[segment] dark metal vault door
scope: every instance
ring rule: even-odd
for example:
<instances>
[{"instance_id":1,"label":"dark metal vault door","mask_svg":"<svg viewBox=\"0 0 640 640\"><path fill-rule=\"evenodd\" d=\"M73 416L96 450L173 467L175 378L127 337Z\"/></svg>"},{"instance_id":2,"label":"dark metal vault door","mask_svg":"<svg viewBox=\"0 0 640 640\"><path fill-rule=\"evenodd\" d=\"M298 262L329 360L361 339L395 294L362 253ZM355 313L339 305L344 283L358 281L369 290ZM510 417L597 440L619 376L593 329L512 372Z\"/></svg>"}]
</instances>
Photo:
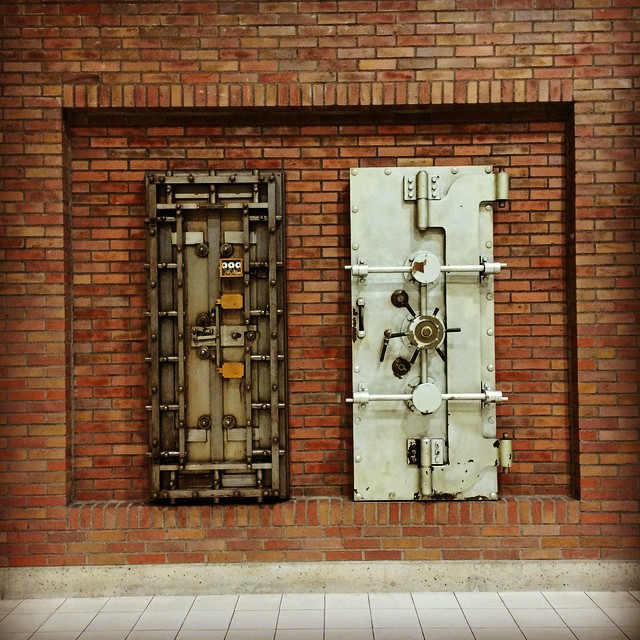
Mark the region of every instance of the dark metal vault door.
<instances>
[{"instance_id":1,"label":"dark metal vault door","mask_svg":"<svg viewBox=\"0 0 640 640\"><path fill-rule=\"evenodd\" d=\"M211 172L206 174L169 172L146 175L149 271L150 430L151 500L220 499L281 499L287 497L286 334L284 258L283 174Z\"/></svg>"}]
</instances>

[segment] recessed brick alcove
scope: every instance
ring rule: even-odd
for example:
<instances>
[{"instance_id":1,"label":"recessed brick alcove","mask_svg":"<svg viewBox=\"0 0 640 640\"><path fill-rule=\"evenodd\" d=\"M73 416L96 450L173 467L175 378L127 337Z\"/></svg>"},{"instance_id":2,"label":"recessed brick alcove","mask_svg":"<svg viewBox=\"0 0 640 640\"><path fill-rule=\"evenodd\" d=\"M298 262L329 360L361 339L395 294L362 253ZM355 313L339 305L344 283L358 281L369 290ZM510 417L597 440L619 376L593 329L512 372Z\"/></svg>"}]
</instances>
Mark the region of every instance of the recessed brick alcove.
<instances>
[{"instance_id":1,"label":"recessed brick alcove","mask_svg":"<svg viewBox=\"0 0 640 640\"><path fill-rule=\"evenodd\" d=\"M495 211L495 254L510 266L496 281L496 328L498 381L512 400L500 410L499 429L514 438L517 466L501 479L504 495L568 495L570 487L569 326L573 319L568 307L567 233L573 212L566 207L566 125L569 108L561 103L553 108L520 107L503 120L504 108L480 109L471 123L469 109L402 111L359 110L309 113L296 110L255 110L243 118L241 113L163 112L73 112L68 119L71 161L71 260L73 275L73 331L75 402L73 448L74 500L139 500L147 497L147 380L146 373L144 176L146 171L234 169L283 169L286 173L291 469L292 492L296 496L351 496L351 445L350 409L343 401L350 389L349 279L343 268L348 256L348 168L356 166L491 164L507 168L513 180L509 207Z\"/></svg>"}]
</instances>

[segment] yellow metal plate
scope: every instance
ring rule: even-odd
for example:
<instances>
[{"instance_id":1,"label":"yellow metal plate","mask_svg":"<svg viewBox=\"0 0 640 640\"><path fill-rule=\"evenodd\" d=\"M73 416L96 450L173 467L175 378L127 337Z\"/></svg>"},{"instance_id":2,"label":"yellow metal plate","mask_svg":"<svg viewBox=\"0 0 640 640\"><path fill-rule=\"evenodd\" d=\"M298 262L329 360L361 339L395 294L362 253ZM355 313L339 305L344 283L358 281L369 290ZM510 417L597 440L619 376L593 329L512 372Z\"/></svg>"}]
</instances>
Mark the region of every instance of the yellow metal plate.
<instances>
[{"instance_id":1,"label":"yellow metal plate","mask_svg":"<svg viewBox=\"0 0 640 640\"><path fill-rule=\"evenodd\" d=\"M242 294L223 294L217 301L216 299L216 304L220 305L224 309L241 309L243 306L243 298Z\"/></svg>"},{"instance_id":2,"label":"yellow metal plate","mask_svg":"<svg viewBox=\"0 0 640 640\"><path fill-rule=\"evenodd\" d=\"M244 377L244 363L239 363L227 362L217 369L224 379L236 378L240 378Z\"/></svg>"}]
</instances>

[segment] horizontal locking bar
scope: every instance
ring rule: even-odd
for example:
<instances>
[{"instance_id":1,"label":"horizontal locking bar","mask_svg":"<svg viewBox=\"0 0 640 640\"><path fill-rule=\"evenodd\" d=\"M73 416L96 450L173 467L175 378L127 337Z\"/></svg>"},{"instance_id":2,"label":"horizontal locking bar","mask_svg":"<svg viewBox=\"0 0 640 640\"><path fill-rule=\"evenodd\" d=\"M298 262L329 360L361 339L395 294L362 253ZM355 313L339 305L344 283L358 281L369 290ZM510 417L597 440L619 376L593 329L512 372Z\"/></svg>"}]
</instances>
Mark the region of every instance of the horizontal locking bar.
<instances>
[{"instance_id":1,"label":"horizontal locking bar","mask_svg":"<svg viewBox=\"0 0 640 640\"><path fill-rule=\"evenodd\" d=\"M492 274L499 273L503 268L507 267L507 263L487 262L483 262L476 265L444 265L440 267L440 271L445 273L466 272L475 272L483 274ZM366 264L360 264L356 265L346 265L344 269L352 271L353 276L360 277L365 277L369 274L376 273L412 273L412 266L402 266L372 267Z\"/></svg>"},{"instance_id":2,"label":"horizontal locking bar","mask_svg":"<svg viewBox=\"0 0 640 640\"><path fill-rule=\"evenodd\" d=\"M462 393L440 394L443 401L480 401L490 403L504 402L508 400L508 397L502 395L501 391L486 391L479 393ZM413 400L413 394L370 394L365 391L353 392L353 398L347 398L346 402L352 404L367 404L373 401L409 401Z\"/></svg>"}]
</instances>

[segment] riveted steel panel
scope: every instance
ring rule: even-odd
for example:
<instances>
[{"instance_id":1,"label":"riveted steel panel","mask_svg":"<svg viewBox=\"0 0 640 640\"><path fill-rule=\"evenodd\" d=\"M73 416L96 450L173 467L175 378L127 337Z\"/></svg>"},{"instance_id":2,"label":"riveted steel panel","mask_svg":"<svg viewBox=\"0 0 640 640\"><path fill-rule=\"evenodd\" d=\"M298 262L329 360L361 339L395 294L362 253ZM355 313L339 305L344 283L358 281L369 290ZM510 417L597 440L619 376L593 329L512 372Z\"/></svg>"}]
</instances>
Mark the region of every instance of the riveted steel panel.
<instances>
[{"instance_id":1,"label":"riveted steel panel","mask_svg":"<svg viewBox=\"0 0 640 640\"><path fill-rule=\"evenodd\" d=\"M205 173L150 173L146 177L149 269L149 417L150 499L160 501L196 500L281 499L288 497L286 349L283 174L279 172L213 172Z\"/></svg>"},{"instance_id":2,"label":"riveted steel panel","mask_svg":"<svg viewBox=\"0 0 640 640\"><path fill-rule=\"evenodd\" d=\"M354 462L354 496L356 500L420 500L497 498L497 469L500 443L496 438L496 402L506 400L495 388L494 345L494 279L504 265L493 262L492 203L508 198L508 176L485 167L352 168L350 182L351 238L351 279L353 338L352 357Z\"/></svg>"}]
</instances>

